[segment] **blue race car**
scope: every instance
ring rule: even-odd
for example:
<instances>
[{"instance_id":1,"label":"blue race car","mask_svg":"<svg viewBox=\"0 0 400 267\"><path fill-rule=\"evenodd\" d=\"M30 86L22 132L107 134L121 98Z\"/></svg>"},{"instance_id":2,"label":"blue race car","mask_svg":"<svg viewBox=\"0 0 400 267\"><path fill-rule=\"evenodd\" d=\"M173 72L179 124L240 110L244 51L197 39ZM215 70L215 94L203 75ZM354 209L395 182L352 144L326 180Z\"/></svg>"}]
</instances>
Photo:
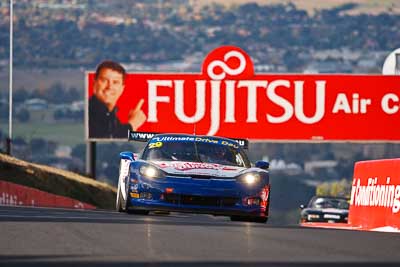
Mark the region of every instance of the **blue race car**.
<instances>
[{"instance_id":1,"label":"blue race car","mask_svg":"<svg viewBox=\"0 0 400 267\"><path fill-rule=\"evenodd\" d=\"M147 214L151 211L172 211L209 214L230 216L232 221L250 221L266 223L268 216L270 199L269 162L259 161L252 167L244 151L236 140L211 136L200 136L184 134L162 134L151 137L142 153L139 157L131 152L120 152L120 166L116 209L121 212L125 211L138 214Z\"/></svg>"}]
</instances>

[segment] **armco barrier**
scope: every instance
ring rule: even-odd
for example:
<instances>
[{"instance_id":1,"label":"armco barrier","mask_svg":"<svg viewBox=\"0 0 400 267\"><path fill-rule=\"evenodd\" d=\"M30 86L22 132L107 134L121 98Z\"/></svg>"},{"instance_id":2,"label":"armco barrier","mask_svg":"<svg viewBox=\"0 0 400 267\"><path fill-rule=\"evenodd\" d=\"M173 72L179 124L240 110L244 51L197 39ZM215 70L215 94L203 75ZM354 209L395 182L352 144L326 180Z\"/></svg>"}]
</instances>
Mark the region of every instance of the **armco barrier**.
<instances>
[{"instance_id":1,"label":"armco barrier","mask_svg":"<svg viewBox=\"0 0 400 267\"><path fill-rule=\"evenodd\" d=\"M327 228L356 230L379 231L400 232L400 158L394 159L375 160L356 162L354 169L354 175L352 187L349 214L349 224L320 223L301 223L302 226L309 227Z\"/></svg>"},{"instance_id":2,"label":"armco barrier","mask_svg":"<svg viewBox=\"0 0 400 267\"><path fill-rule=\"evenodd\" d=\"M24 206L47 207L71 208L76 209L95 209L96 207L92 205L85 203L81 202L77 200L49 193L36 189L4 181L0 181L0 205Z\"/></svg>"},{"instance_id":3,"label":"armco barrier","mask_svg":"<svg viewBox=\"0 0 400 267\"><path fill-rule=\"evenodd\" d=\"M400 231L400 159L387 159L383 160L362 161L355 163L349 215L349 224L354 227L364 230L387 230Z\"/></svg>"}]
</instances>

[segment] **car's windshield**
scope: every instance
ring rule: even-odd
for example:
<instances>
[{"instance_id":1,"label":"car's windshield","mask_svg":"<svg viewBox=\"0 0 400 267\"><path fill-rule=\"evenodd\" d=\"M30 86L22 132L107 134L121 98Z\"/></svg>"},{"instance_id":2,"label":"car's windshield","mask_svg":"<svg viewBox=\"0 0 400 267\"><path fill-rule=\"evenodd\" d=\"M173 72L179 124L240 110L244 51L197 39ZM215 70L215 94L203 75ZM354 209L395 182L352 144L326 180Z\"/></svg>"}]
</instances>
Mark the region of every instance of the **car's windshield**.
<instances>
[{"instance_id":1,"label":"car's windshield","mask_svg":"<svg viewBox=\"0 0 400 267\"><path fill-rule=\"evenodd\" d=\"M146 160L169 161L179 161L202 162L243 167L250 167L250 163L245 153L238 145L233 142L214 138L210 139L198 138L188 141L188 139L176 140L163 139L159 138L150 141L144 151L142 158Z\"/></svg>"},{"instance_id":2,"label":"car's windshield","mask_svg":"<svg viewBox=\"0 0 400 267\"><path fill-rule=\"evenodd\" d=\"M316 198L310 203L310 207L313 208L330 208L345 209L349 209L349 204L347 200L346 199L328 198Z\"/></svg>"}]
</instances>

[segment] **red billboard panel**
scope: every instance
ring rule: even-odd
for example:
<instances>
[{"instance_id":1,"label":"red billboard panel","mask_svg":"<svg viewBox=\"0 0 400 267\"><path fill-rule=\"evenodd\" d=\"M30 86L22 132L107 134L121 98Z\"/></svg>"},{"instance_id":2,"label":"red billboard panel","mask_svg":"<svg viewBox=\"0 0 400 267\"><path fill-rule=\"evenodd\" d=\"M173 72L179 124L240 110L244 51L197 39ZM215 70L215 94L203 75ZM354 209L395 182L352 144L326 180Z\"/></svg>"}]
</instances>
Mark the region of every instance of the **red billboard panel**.
<instances>
[{"instance_id":1,"label":"red billboard panel","mask_svg":"<svg viewBox=\"0 0 400 267\"><path fill-rule=\"evenodd\" d=\"M205 59L200 73L130 73L126 74L123 90L116 102L114 109L108 109L107 112L116 117L119 123L139 132L154 132L195 133L199 135L213 135L261 140L288 141L400 141L400 76L366 75L355 75L255 74L251 58L241 49L230 45L214 49ZM127 139L127 132L124 127L121 135L101 134L91 128L96 127L101 130L110 126L106 121L91 119L99 113L90 111L90 103L96 96L96 74L92 72L87 74L87 96L86 137L91 140L114 139ZM132 118L136 114L136 123ZM118 96L118 91L113 97ZM109 83L113 83L111 77Z\"/></svg>"},{"instance_id":2,"label":"red billboard panel","mask_svg":"<svg viewBox=\"0 0 400 267\"><path fill-rule=\"evenodd\" d=\"M400 159L392 159L365 161L358 162L355 164L353 184L351 194L351 204L349 214L349 223L356 228L370 230L379 230L400 231Z\"/></svg>"},{"instance_id":3,"label":"red billboard panel","mask_svg":"<svg viewBox=\"0 0 400 267\"><path fill-rule=\"evenodd\" d=\"M96 207L90 204L84 203L77 200L66 197L53 194L36 189L4 181L0 181L0 205L17 206L25 206L48 207L66 208L81 209L95 209Z\"/></svg>"}]
</instances>

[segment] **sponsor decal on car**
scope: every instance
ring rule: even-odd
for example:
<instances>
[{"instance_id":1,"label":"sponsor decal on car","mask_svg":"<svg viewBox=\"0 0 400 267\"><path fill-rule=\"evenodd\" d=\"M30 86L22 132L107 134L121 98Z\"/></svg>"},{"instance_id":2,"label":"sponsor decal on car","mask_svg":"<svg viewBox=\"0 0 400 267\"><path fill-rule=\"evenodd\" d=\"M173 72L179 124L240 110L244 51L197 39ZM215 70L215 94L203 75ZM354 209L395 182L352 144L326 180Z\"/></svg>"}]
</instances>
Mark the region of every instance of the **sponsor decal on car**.
<instances>
[{"instance_id":1,"label":"sponsor decal on car","mask_svg":"<svg viewBox=\"0 0 400 267\"><path fill-rule=\"evenodd\" d=\"M206 142L224 145L234 146L238 145L246 149L248 148L249 142L247 139L233 138L226 136L224 137L231 139L233 143L226 140L221 141L213 139L209 137L199 137L179 136L165 136L161 137L157 137L153 139L150 143L157 142L168 142L172 141L176 142L183 141L181 142L187 141ZM160 133L148 132L141 132L129 131L128 141L134 141L147 142L157 134Z\"/></svg>"},{"instance_id":2,"label":"sponsor decal on car","mask_svg":"<svg viewBox=\"0 0 400 267\"><path fill-rule=\"evenodd\" d=\"M237 168L224 166L224 165L208 163L196 162L157 162L159 163L155 163L161 168L173 168L176 170L184 171L187 170L200 169L204 169L230 171L236 171L239 169Z\"/></svg>"},{"instance_id":3,"label":"sponsor decal on car","mask_svg":"<svg viewBox=\"0 0 400 267\"><path fill-rule=\"evenodd\" d=\"M209 143L219 145L223 145L233 147L237 149L239 148L239 144L235 141L231 142L226 140L215 139L207 137L197 137L177 136L162 136L158 137L154 137L152 141L149 143L148 147L150 148L154 148L161 147L163 142L194 142Z\"/></svg>"}]
</instances>

